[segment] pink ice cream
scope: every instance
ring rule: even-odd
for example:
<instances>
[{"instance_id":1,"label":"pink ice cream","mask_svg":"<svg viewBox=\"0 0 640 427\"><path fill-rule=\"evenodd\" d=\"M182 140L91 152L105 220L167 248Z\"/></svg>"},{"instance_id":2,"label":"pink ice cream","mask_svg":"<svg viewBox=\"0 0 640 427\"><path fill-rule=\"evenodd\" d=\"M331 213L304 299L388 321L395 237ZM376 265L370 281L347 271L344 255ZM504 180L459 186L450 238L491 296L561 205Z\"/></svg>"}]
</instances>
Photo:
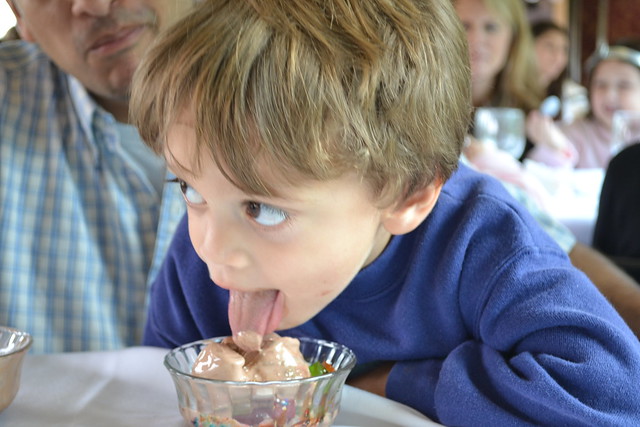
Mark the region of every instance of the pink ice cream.
<instances>
[{"instance_id":1,"label":"pink ice cream","mask_svg":"<svg viewBox=\"0 0 640 427\"><path fill-rule=\"evenodd\" d=\"M264 337L249 333L244 336L253 345L258 337L263 342L258 347L258 351L245 351L231 338L226 338L221 342L211 342L200 352L192 368L192 374L204 378L228 381L278 381L310 377L309 368L299 349L299 340L289 337L281 337L273 332Z\"/></svg>"}]
</instances>

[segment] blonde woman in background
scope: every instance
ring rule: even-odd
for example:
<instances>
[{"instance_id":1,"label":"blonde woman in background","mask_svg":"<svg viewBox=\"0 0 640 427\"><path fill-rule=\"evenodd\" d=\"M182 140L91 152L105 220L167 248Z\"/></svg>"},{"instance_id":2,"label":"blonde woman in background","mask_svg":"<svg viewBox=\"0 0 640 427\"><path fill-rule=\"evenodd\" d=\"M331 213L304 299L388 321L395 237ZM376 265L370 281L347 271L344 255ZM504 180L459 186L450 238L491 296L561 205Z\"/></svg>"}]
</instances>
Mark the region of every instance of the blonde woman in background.
<instances>
[{"instance_id":1,"label":"blonde woman in background","mask_svg":"<svg viewBox=\"0 0 640 427\"><path fill-rule=\"evenodd\" d=\"M467 32L472 78L472 96L474 107L486 106L519 108L526 112L538 108L544 94L539 82L531 35L522 0L454 0L455 8Z\"/></svg>"},{"instance_id":2,"label":"blonde woman in background","mask_svg":"<svg viewBox=\"0 0 640 427\"><path fill-rule=\"evenodd\" d=\"M524 7L521 0L454 0L455 9L466 31L470 60L472 87L472 101L474 107L502 107L517 108L526 113L538 108L543 97L543 92L538 78L532 38ZM520 163L510 154L500 150L491 145L483 144L473 138L469 138L464 153L470 162L479 170L492 175L523 189L541 205L545 207L548 196L545 190L537 179L525 173Z\"/></svg>"},{"instance_id":3,"label":"blonde woman in background","mask_svg":"<svg viewBox=\"0 0 640 427\"><path fill-rule=\"evenodd\" d=\"M537 111L546 95L546 85L541 83L531 29L522 0L454 0L456 10L467 32L472 79L473 107L500 107L519 108L527 117L526 136L527 138L525 148L519 160L526 158L534 146L530 133L539 127L552 127L552 118L544 116ZM538 194L538 198L542 197L537 185L526 177L519 176L518 165L509 165L509 159L503 159L505 153L496 152L472 143L465 152L474 164L484 171L501 171L503 176L508 173L507 179L513 180L515 174L520 182L528 187L527 191ZM552 158L565 157L572 161L577 155L569 143L550 146L553 153ZM533 126L529 123L533 115L537 120Z\"/></svg>"}]
</instances>

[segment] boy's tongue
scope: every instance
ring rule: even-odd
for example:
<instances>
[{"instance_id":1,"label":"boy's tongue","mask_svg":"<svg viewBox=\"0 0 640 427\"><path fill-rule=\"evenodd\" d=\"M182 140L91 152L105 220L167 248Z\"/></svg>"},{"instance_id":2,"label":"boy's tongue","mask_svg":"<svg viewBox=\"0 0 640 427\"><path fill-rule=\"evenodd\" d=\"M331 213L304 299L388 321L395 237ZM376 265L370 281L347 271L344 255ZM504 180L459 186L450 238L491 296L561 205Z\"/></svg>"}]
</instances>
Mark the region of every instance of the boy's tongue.
<instances>
[{"instance_id":1,"label":"boy's tongue","mask_svg":"<svg viewBox=\"0 0 640 427\"><path fill-rule=\"evenodd\" d=\"M230 291L228 311L228 315L234 341L241 348L246 351L259 351L263 336L274 331L280 323L283 313L283 298L279 291L273 290L253 292Z\"/></svg>"}]
</instances>

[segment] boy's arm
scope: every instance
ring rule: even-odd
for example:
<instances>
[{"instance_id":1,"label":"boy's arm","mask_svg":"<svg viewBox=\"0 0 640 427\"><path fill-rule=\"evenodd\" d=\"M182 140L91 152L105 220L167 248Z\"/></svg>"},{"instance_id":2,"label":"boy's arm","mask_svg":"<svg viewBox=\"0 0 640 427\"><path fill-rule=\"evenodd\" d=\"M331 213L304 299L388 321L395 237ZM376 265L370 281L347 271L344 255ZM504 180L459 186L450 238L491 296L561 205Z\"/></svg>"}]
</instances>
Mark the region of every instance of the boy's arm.
<instances>
[{"instance_id":1,"label":"boy's arm","mask_svg":"<svg viewBox=\"0 0 640 427\"><path fill-rule=\"evenodd\" d=\"M374 369L356 377L347 379L347 384L349 385L384 397L387 382L390 371L393 366L393 362L386 362L381 364Z\"/></svg>"},{"instance_id":2,"label":"boy's arm","mask_svg":"<svg viewBox=\"0 0 640 427\"><path fill-rule=\"evenodd\" d=\"M532 198L519 188L508 183L502 182L511 195L522 204L543 228L568 254L573 265L585 273L617 310L637 336L640 337L640 285L621 269L596 250L578 242L573 234L564 226L539 207Z\"/></svg>"},{"instance_id":3,"label":"boy's arm","mask_svg":"<svg viewBox=\"0 0 640 427\"><path fill-rule=\"evenodd\" d=\"M569 253L572 264L584 272L611 303L630 327L636 336L640 338L640 287L631 277L596 250L577 242ZM385 389L389 373L394 364L381 364L377 369L347 381L350 385L385 397Z\"/></svg>"},{"instance_id":4,"label":"boy's arm","mask_svg":"<svg viewBox=\"0 0 640 427\"><path fill-rule=\"evenodd\" d=\"M483 419L493 425L510 425L521 423L544 425L577 424L584 425L633 425L640 422L640 399L633 390L635 382L640 382L640 346L636 338L604 298L582 273L568 265L554 264L549 254L528 252L514 255L514 263L483 267L497 274L485 273L479 267L463 273L466 278L459 295L461 313L468 323L470 336L439 359L398 361L390 371L386 387L387 397L416 408L441 423L455 425L472 425Z\"/></svg>"},{"instance_id":5,"label":"boy's arm","mask_svg":"<svg viewBox=\"0 0 640 427\"><path fill-rule=\"evenodd\" d=\"M635 334L640 338L640 286L628 275L621 269L596 250L577 242L569 254L572 264L584 272L616 309Z\"/></svg>"}]
</instances>

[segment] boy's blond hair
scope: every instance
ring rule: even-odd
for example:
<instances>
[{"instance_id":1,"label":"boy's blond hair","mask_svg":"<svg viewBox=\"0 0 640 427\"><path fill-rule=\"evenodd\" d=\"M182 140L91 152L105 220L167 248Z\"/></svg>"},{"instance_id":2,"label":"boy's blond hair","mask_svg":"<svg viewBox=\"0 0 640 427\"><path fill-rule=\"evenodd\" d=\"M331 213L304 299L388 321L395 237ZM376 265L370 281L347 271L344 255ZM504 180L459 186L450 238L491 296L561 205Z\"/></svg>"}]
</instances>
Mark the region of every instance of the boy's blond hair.
<instances>
[{"instance_id":1,"label":"boy's blond hair","mask_svg":"<svg viewBox=\"0 0 640 427\"><path fill-rule=\"evenodd\" d=\"M327 180L355 171L368 183L376 196L386 193L401 199L437 179L446 180L457 166L470 115L470 79L465 35L449 0L206 0L189 16L177 24L154 47L135 75L131 104L133 121L139 127L142 138L157 152L164 152L168 127L185 111L193 112L200 159L210 155L233 183L247 192L264 195L275 193L255 163L261 158L293 183L303 179Z\"/></svg>"}]
</instances>

